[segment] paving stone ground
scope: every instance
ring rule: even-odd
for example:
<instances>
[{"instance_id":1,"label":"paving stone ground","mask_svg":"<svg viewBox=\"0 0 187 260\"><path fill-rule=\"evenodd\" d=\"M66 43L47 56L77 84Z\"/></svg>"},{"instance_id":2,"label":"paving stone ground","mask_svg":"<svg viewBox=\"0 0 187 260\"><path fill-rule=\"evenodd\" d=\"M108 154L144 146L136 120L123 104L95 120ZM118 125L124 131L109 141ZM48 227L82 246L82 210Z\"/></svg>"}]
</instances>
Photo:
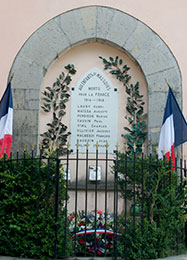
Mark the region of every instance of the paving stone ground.
<instances>
[{"instance_id":1,"label":"paving stone ground","mask_svg":"<svg viewBox=\"0 0 187 260\"><path fill-rule=\"evenodd\" d=\"M183 255L174 256L165 258L160 258L156 260L187 260L187 254L183 254ZM0 255L0 260L33 260L31 259L19 258L15 257L1 256ZM107 260L110 258L97 258L97 260L103 260L107 259ZM69 258L69 260L71 259L74 260L79 260L82 258ZM83 258L86 260L94 260L94 258L90 258L92 257L88 258ZM138 260L140 259L135 259Z\"/></svg>"},{"instance_id":2,"label":"paving stone ground","mask_svg":"<svg viewBox=\"0 0 187 260\"><path fill-rule=\"evenodd\" d=\"M183 254L185 255L174 256L165 258L160 258L157 260L187 260L187 254Z\"/></svg>"}]
</instances>

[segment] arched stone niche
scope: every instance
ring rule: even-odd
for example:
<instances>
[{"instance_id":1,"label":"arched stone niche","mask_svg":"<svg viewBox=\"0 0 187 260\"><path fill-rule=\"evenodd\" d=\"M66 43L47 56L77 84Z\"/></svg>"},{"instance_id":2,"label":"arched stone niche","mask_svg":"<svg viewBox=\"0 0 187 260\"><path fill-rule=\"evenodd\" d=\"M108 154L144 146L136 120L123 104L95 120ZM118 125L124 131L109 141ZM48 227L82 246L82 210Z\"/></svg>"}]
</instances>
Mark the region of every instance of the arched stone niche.
<instances>
[{"instance_id":1,"label":"arched stone niche","mask_svg":"<svg viewBox=\"0 0 187 260\"><path fill-rule=\"evenodd\" d=\"M99 69L99 74L104 74L105 79L111 83L113 89L116 89L114 93L111 93L111 97L115 98L117 93L117 110L114 114L114 106L108 107L107 111L107 116L102 123L106 122L106 118L108 118L107 126L111 128L107 135L111 135L108 139L109 147L108 148L109 153L116 149L116 143L120 151L124 151L124 139L121 134L124 134L124 127L128 125L128 121L124 118L127 114L126 108L127 100L127 95L123 86L118 80L107 71L103 69L104 65L99 56L105 57L107 58L111 56L114 57L118 56L130 67L131 83L135 84L138 80L140 88L140 93L143 94L145 103L144 108L147 113L147 84L144 76L138 65L125 52L105 44L97 42L93 42L77 46L59 56L46 72L45 77L42 83L41 92L43 92L47 86L52 86L57 77L64 69L67 64L74 64L77 71L75 75L73 75L70 89L72 88L77 89L79 86L78 82L91 70L95 68ZM76 118L72 119L75 115L78 108L77 105L82 105L82 102L78 103L74 98L73 92L71 90L71 99L66 105L66 114L63 118L63 123L68 127L68 131L72 133L68 139L74 152L76 152L76 147L73 143L73 139L77 143L76 131L77 127L80 128L80 121ZM45 123L51 122L51 113L46 113L40 108L40 134L44 133L48 128ZM106 145L106 140L103 136L102 140L97 140L99 143L99 153L105 152L105 146L102 150L102 145ZM90 124L94 123L93 120L98 118L98 114L95 114L94 118L88 122L86 128L90 129ZM96 135L92 144L89 138L89 152L90 154L92 145L96 143ZM97 80L93 82L92 77L88 84L92 86L96 84ZM117 130L117 141L115 138L115 134L110 131ZM85 144L81 143L83 147L79 146L81 150L85 151ZM114 116L114 120L109 120L110 116ZM86 129L78 129L83 133ZM72 127L72 123L76 123L77 124ZM79 138L79 143L83 142ZM104 106L107 104L104 100ZM99 84L102 90L102 85ZM99 133L94 131L94 134ZM92 103L91 109L93 111ZM113 149L112 147L112 143L113 141ZM117 121L117 127L116 124L116 119Z\"/></svg>"},{"instance_id":2,"label":"arched stone niche","mask_svg":"<svg viewBox=\"0 0 187 260\"><path fill-rule=\"evenodd\" d=\"M105 44L111 45L129 54L137 63L140 67L144 75L147 82L148 92L148 143L157 143L163 115L168 89L165 79L169 81L172 86L180 105L182 101L182 97L181 76L179 67L176 60L171 51L161 38L146 25L135 18L121 11L109 7L95 6L88 6L66 12L57 16L46 23L33 33L20 50L15 59L9 74L14 73L14 77L12 81L14 108L14 140L13 151L19 146L26 144L29 149L32 145L37 146L39 142L40 95L42 82L49 67L58 57L61 54L77 45L92 42L101 42Z\"/></svg>"}]
</instances>

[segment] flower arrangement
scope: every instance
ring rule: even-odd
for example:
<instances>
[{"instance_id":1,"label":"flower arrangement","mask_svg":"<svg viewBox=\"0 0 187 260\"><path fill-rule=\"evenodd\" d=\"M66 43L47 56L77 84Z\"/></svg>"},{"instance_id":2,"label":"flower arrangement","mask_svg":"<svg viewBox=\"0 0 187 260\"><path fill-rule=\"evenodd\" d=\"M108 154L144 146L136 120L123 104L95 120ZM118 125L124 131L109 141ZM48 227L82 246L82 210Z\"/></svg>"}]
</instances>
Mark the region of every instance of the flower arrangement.
<instances>
[{"instance_id":1,"label":"flower arrangement","mask_svg":"<svg viewBox=\"0 0 187 260\"><path fill-rule=\"evenodd\" d=\"M84 211L80 211L76 214L71 214L69 221L69 228L76 252L77 255L98 255L96 256L108 255L106 256L112 255L113 250L114 238L115 233L114 232L114 215L112 214L103 213L98 210L94 211L90 211L86 215ZM120 236L120 233L116 233L117 236Z\"/></svg>"}]
</instances>

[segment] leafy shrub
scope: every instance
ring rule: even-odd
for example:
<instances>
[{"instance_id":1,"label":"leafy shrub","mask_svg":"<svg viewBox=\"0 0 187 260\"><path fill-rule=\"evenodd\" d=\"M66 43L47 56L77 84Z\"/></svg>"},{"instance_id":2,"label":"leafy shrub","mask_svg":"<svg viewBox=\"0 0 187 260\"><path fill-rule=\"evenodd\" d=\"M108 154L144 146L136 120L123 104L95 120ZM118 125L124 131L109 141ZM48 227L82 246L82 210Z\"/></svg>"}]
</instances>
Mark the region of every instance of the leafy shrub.
<instances>
[{"instance_id":1,"label":"leafy shrub","mask_svg":"<svg viewBox=\"0 0 187 260\"><path fill-rule=\"evenodd\" d=\"M55 176L56 172L56 164L55 160L51 159L44 161L39 158L26 157L24 160L0 160L0 255L7 255L17 257L27 257L32 258L47 259L53 256L54 252L55 236L55 229L57 224L59 229L58 236L59 244L63 245L65 237L65 225L64 221L65 211L63 203L65 196L65 183L62 170L59 186L60 187L59 202L61 206L59 213L59 219L61 219L61 223L56 223L55 220L55 212L54 208L55 202L55 194L56 180ZM59 253L63 255L63 248L59 248Z\"/></svg>"},{"instance_id":2,"label":"leafy shrub","mask_svg":"<svg viewBox=\"0 0 187 260\"><path fill-rule=\"evenodd\" d=\"M125 250L124 245L125 243L126 251L126 255L129 257L127 258L132 260L135 259L157 259L158 257L157 245L159 234L159 233L155 225L155 223L148 223L146 220L144 223L144 232L142 232L142 227L140 219L137 219L135 227L133 225L133 219L132 217L128 217L126 225L126 229L123 233L123 235L118 243L118 248L119 252L122 257L125 255Z\"/></svg>"},{"instance_id":3,"label":"leafy shrub","mask_svg":"<svg viewBox=\"0 0 187 260\"><path fill-rule=\"evenodd\" d=\"M125 154L118 154L118 163L116 163L115 170L120 173L119 176L119 183L122 197L130 201L141 208L141 213L139 218L134 221L135 215L135 211L133 217L129 217L125 224L122 218L125 227L125 231L123 238L125 237L127 245L127 254L130 259L154 259L158 257L163 257L172 253L176 254L184 246L184 234L185 212L182 206L184 202L184 191L182 183L179 182L177 172L173 171L170 163L163 161L151 156L144 158L130 157ZM124 246L122 246L120 250L121 254L124 255Z\"/></svg>"}]
</instances>

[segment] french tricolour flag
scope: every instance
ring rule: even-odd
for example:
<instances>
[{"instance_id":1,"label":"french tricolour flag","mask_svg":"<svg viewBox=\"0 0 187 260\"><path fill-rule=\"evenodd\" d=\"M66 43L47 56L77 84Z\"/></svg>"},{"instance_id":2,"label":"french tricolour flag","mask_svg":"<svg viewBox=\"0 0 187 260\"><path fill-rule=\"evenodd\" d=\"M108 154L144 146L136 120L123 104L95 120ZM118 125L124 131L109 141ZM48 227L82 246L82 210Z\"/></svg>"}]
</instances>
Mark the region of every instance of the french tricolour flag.
<instances>
[{"instance_id":1,"label":"french tricolour flag","mask_svg":"<svg viewBox=\"0 0 187 260\"><path fill-rule=\"evenodd\" d=\"M13 105L12 98L11 83L9 82L4 94L0 102L0 157L2 157L5 152L9 158L10 157L12 141L12 135L13 115Z\"/></svg>"},{"instance_id":2,"label":"french tricolour flag","mask_svg":"<svg viewBox=\"0 0 187 260\"><path fill-rule=\"evenodd\" d=\"M169 87L168 95L167 100L164 116L161 130L160 134L158 152L158 156L161 160L164 154L169 162L170 157L172 161L173 162L173 166L175 166L175 155L174 148L183 143L187 141L187 124L185 119L178 104L174 95L171 88Z\"/></svg>"}]
</instances>

